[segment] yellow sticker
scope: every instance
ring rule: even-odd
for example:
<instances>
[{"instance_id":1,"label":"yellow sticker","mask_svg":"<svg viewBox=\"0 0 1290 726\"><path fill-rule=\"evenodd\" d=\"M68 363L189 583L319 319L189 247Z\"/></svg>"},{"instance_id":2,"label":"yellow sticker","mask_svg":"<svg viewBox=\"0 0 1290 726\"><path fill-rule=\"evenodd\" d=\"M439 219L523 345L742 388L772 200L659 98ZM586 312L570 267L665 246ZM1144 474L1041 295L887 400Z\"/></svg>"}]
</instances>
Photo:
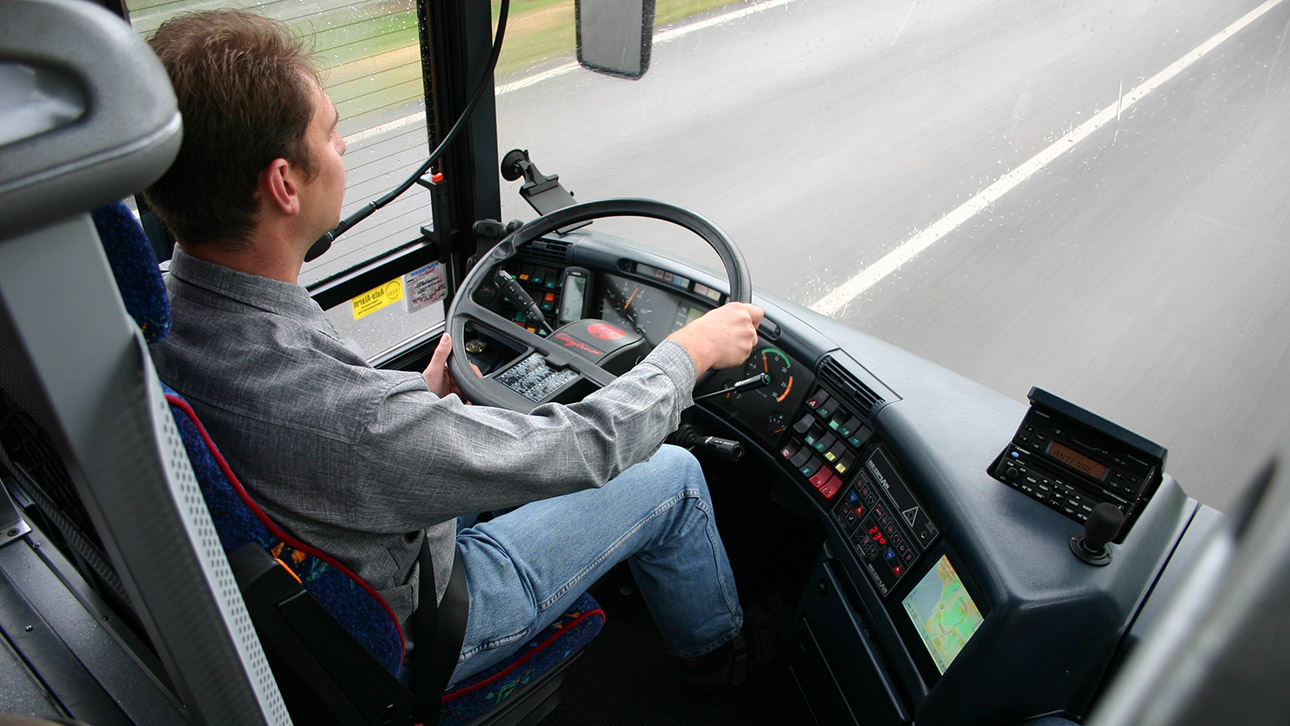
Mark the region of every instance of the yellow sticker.
<instances>
[{"instance_id":1,"label":"yellow sticker","mask_svg":"<svg viewBox=\"0 0 1290 726\"><path fill-rule=\"evenodd\" d=\"M401 279L395 279L355 297L351 300L354 319L357 320L369 314L401 300L404 298L404 289Z\"/></svg>"}]
</instances>

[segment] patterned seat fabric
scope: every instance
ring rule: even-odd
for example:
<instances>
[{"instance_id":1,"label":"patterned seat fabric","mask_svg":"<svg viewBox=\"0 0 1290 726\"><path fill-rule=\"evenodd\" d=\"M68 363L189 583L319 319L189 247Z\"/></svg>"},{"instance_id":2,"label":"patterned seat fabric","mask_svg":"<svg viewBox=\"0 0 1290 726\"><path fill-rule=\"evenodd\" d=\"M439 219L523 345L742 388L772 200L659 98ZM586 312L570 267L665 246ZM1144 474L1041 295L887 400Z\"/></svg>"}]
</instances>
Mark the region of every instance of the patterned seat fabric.
<instances>
[{"instance_id":1,"label":"patterned seat fabric","mask_svg":"<svg viewBox=\"0 0 1290 726\"><path fill-rule=\"evenodd\" d=\"M443 697L439 726L460 726L475 716L496 706L513 693L532 682L575 653L598 635L605 621L605 614L593 597L585 593L563 615L527 644L512 658L459 683Z\"/></svg>"},{"instance_id":2,"label":"patterned seat fabric","mask_svg":"<svg viewBox=\"0 0 1290 726\"><path fill-rule=\"evenodd\" d=\"M384 599L364 581L328 555L293 538L273 523L248 495L187 403L169 387L163 387L217 532L225 551L230 553L253 541L271 554L299 580L302 586L392 674L398 675L404 656L403 635L397 619Z\"/></svg>"},{"instance_id":3,"label":"patterned seat fabric","mask_svg":"<svg viewBox=\"0 0 1290 726\"><path fill-rule=\"evenodd\" d=\"M252 541L268 551L301 582L302 586L390 672L397 676L403 659L403 636L397 620L387 603L367 583L328 555L297 540L278 528L248 495L185 400L163 384L174 417L223 547L229 553ZM584 593L562 616L522 647L513 658L465 680L443 696L440 724L446 726L462 724L497 705L571 656L597 636L604 624L605 615L594 598Z\"/></svg>"}]
</instances>

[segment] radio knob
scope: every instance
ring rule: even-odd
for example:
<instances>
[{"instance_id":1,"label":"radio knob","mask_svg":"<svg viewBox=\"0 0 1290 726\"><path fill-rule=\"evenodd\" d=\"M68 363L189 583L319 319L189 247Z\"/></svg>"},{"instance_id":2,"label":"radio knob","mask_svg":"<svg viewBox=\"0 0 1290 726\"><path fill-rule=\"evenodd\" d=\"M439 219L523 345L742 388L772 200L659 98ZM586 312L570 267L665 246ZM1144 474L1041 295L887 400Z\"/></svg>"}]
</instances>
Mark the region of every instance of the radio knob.
<instances>
[{"instance_id":1,"label":"radio knob","mask_svg":"<svg viewBox=\"0 0 1290 726\"><path fill-rule=\"evenodd\" d=\"M1008 466L1004 472L1005 478L1011 481L1015 481L1020 477L1020 473L1018 469L1012 466Z\"/></svg>"}]
</instances>

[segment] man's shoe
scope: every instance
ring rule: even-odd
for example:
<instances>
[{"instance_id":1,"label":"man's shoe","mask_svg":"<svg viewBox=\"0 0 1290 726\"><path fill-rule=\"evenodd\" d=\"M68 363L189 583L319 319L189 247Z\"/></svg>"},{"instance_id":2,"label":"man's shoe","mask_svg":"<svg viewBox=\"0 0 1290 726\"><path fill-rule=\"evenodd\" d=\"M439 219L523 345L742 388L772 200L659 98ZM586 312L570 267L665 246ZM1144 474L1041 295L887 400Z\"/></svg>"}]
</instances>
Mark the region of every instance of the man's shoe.
<instances>
[{"instance_id":1,"label":"man's shoe","mask_svg":"<svg viewBox=\"0 0 1290 726\"><path fill-rule=\"evenodd\" d=\"M770 670L779 658L781 650L781 629L767 610L757 604L745 609L745 623L740 632L730 641L710 652L697 657L680 659L680 678L692 691L705 692L740 685L749 678Z\"/></svg>"}]
</instances>

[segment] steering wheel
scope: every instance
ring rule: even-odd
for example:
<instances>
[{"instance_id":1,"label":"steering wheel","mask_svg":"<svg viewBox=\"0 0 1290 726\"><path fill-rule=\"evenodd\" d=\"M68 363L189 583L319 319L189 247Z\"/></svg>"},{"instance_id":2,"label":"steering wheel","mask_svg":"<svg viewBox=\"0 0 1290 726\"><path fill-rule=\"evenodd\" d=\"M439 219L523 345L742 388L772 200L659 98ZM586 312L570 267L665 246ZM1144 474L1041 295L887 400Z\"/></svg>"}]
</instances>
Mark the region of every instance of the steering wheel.
<instances>
[{"instance_id":1,"label":"steering wheel","mask_svg":"<svg viewBox=\"0 0 1290 726\"><path fill-rule=\"evenodd\" d=\"M449 361L449 370L465 397L476 404L499 406L527 413L539 404L496 378L521 366L536 376L557 375L561 386L582 379L604 388L617 377L587 357L570 351L553 336L544 339L474 301L474 295L481 285L491 280L498 266L515 255L524 244L564 227L594 219L625 216L652 218L676 224L704 239L719 254L730 283L730 300L750 303L752 287L747 267L739 250L723 231L703 217L681 207L646 199L610 199L577 204L559 209L530 221L514 231L477 262L462 282L448 310L447 328L452 338L453 351ZM523 351L516 359L519 363L481 378L470 367L465 347L468 323L476 330L513 343Z\"/></svg>"}]
</instances>

